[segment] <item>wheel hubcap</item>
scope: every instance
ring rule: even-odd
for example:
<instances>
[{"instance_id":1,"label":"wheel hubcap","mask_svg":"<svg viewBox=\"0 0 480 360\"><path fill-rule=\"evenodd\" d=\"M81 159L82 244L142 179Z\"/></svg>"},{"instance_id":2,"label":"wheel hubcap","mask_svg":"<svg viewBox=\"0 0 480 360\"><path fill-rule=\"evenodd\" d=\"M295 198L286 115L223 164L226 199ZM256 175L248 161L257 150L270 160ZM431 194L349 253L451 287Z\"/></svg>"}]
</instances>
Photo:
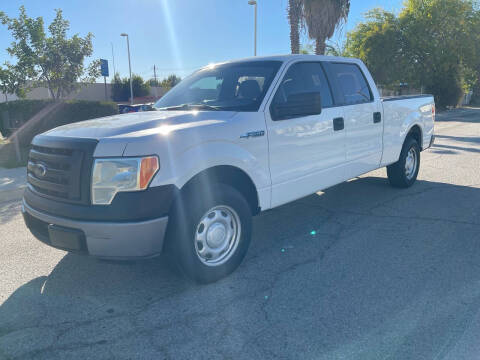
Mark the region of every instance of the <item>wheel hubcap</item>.
<instances>
[{"instance_id":1,"label":"wheel hubcap","mask_svg":"<svg viewBox=\"0 0 480 360\"><path fill-rule=\"evenodd\" d=\"M221 223L213 223L209 228L207 232L206 239L207 244L211 248L216 248L221 247L224 242L225 242L227 233L227 230L225 225Z\"/></svg>"},{"instance_id":2,"label":"wheel hubcap","mask_svg":"<svg viewBox=\"0 0 480 360\"><path fill-rule=\"evenodd\" d=\"M198 257L204 264L211 266L217 266L226 262L234 253L238 245L240 237L241 226L239 216L231 207L223 206L217 206L211 209L204 214L197 226L195 236L195 250Z\"/></svg>"},{"instance_id":3,"label":"wheel hubcap","mask_svg":"<svg viewBox=\"0 0 480 360\"><path fill-rule=\"evenodd\" d=\"M417 154L414 148L412 146L408 152L406 157L405 164L405 174L408 180L412 179L416 171L417 165Z\"/></svg>"}]
</instances>

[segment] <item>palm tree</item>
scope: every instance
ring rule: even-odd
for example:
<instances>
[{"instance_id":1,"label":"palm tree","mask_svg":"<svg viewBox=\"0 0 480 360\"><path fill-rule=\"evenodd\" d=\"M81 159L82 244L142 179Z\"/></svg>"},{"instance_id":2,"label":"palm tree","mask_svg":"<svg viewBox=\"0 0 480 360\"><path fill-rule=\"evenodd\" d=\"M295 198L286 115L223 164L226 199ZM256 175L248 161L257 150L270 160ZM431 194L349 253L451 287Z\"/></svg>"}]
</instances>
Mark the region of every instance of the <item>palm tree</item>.
<instances>
[{"instance_id":1,"label":"palm tree","mask_svg":"<svg viewBox=\"0 0 480 360\"><path fill-rule=\"evenodd\" d=\"M288 8L287 10L288 14L288 18L290 26L290 34L291 50L292 54L298 54L300 51L300 41L299 37L300 25L302 21L303 11L303 0L289 0Z\"/></svg>"},{"instance_id":2,"label":"palm tree","mask_svg":"<svg viewBox=\"0 0 480 360\"><path fill-rule=\"evenodd\" d=\"M303 0L304 4L303 13L308 30L308 34L311 39L315 39L316 43L315 54L320 55L325 54L326 40L332 37L336 28L343 22L347 20L350 7L350 0Z\"/></svg>"}]
</instances>

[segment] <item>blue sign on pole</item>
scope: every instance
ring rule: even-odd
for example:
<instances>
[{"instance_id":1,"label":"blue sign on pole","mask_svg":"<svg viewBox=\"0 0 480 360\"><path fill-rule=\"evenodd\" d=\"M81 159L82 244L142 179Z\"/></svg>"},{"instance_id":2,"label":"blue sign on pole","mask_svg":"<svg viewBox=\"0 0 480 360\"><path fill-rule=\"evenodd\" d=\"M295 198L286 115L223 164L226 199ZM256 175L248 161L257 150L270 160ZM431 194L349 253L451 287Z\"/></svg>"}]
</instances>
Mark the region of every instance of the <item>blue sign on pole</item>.
<instances>
[{"instance_id":1,"label":"blue sign on pole","mask_svg":"<svg viewBox=\"0 0 480 360\"><path fill-rule=\"evenodd\" d=\"M108 60L104 59L100 59L101 67L101 75L105 77L108 77L109 75Z\"/></svg>"}]
</instances>

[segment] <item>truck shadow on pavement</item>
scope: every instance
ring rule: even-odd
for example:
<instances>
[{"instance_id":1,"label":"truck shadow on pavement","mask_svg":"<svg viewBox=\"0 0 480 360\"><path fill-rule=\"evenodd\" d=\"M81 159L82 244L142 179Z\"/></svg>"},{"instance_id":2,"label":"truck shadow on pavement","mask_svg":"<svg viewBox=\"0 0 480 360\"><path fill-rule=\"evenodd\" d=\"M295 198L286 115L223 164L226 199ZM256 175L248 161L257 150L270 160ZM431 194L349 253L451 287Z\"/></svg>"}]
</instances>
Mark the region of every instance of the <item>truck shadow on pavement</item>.
<instances>
[{"instance_id":1,"label":"truck shadow on pavement","mask_svg":"<svg viewBox=\"0 0 480 360\"><path fill-rule=\"evenodd\" d=\"M439 144L438 141L433 145L433 149L435 153L456 154L460 151L464 151L476 153L480 153L480 149L478 148L478 144L480 144L480 137L475 136L469 137L460 137L448 135L437 135L437 140L443 140L447 141L454 142L454 144ZM462 146L457 145L459 142ZM442 149L444 150L437 150Z\"/></svg>"},{"instance_id":2,"label":"truck shadow on pavement","mask_svg":"<svg viewBox=\"0 0 480 360\"><path fill-rule=\"evenodd\" d=\"M434 144L433 147L434 149L438 148L445 149L450 149L448 150L443 150L447 152L445 153L452 154L454 150L464 151L478 153L480 153L480 149L472 147L463 147L450 145L438 144Z\"/></svg>"},{"instance_id":3,"label":"truck shadow on pavement","mask_svg":"<svg viewBox=\"0 0 480 360\"><path fill-rule=\"evenodd\" d=\"M466 137L462 136L442 135L438 135L437 133L436 138L441 139L452 140L458 142L463 142L473 144L480 144L480 137L476 136Z\"/></svg>"},{"instance_id":4,"label":"truck shadow on pavement","mask_svg":"<svg viewBox=\"0 0 480 360\"><path fill-rule=\"evenodd\" d=\"M438 122L453 122L474 123L480 123L480 107L465 107L461 108L437 113L435 121Z\"/></svg>"},{"instance_id":5,"label":"truck shadow on pavement","mask_svg":"<svg viewBox=\"0 0 480 360\"><path fill-rule=\"evenodd\" d=\"M172 272L166 264L165 257L141 262L113 263L70 254L65 255L48 276L34 279L17 289L0 308L0 356L47 358L237 358L388 358L432 358L454 349L480 308L480 189L419 180L411 189L400 190L389 187L385 178L365 177L356 179L260 215L254 220L254 237L246 259L238 270L226 279L210 285L197 285Z\"/></svg>"}]
</instances>

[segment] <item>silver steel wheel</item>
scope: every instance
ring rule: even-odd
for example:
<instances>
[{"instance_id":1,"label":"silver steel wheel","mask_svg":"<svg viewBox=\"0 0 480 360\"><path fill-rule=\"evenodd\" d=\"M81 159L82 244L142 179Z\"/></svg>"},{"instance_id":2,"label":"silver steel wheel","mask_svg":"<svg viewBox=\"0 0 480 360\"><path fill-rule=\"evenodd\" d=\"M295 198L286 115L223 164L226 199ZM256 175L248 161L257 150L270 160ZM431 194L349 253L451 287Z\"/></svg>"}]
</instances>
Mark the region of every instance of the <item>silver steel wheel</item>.
<instances>
[{"instance_id":1,"label":"silver steel wheel","mask_svg":"<svg viewBox=\"0 0 480 360\"><path fill-rule=\"evenodd\" d=\"M405 175L408 180L412 179L416 171L418 162L418 155L414 147L413 147L411 148L410 148L407 154L405 162Z\"/></svg>"},{"instance_id":2,"label":"silver steel wheel","mask_svg":"<svg viewBox=\"0 0 480 360\"><path fill-rule=\"evenodd\" d=\"M233 208L224 205L220 205L211 209L204 214L196 228L195 237L195 250L198 257L205 265L212 266L218 266L228 261L235 252L238 245L241 234L241 224L239 216Z\"/></svg>"}]
</instances>

